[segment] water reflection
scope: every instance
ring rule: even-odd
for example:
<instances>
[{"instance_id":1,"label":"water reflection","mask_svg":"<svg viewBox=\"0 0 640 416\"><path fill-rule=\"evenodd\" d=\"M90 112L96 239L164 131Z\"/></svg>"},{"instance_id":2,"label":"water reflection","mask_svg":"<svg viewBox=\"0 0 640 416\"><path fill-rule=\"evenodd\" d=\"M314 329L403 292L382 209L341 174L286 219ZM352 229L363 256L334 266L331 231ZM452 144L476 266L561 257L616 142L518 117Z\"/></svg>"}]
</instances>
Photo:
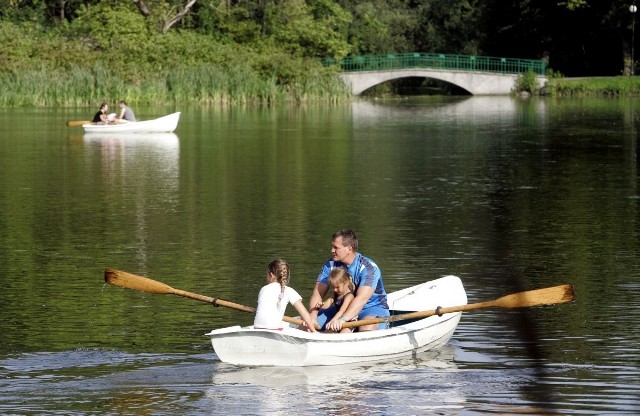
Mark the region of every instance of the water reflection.
<instances>
[{"instance_id":1,"label":"water reflection","mask_svg":"<svg viewBox=\"0 0 640 416\"><path fill-rule=\"evenodd\" d=\"M158 215L177 210L180 172L179 168L180 142L178 136L173 133L145 133L100 135L102 134L84 134L83 140L86 162L100 171L104 190L110 197L130 202L133 206L128 211L135 217L131 219L132 228L135 232L135 238L132 242L139 270L146 270L148 263L148 257L150 233L150 222Z\"/></svg>"},{"instance_id":2,"label":"water reflection","mask_svg":"<svg viewBox=\"0 0 640 416\"><path fill-rule=\"evenodd\" d=\"M381 381L378 374L388 377L400 368L407 370L411 369L456 370L457 366L454 360L454 347L448 343L442 348L414 354L406 357L388 361L381 361L340 365L337 372L335 366L285 367L245 367L222 363L218 364L212 376L212 382L217 385L232 384L249 384L270 387L276 385L281 387L298 385L317 386L328 386L337 385L346 380L351 384L366 382L375 375L376 380Z\"/></svg>"},{"instance_id":3,"label":"water reflection","mask_svg":"<svg viewBox=\"0 0 640 416\"><path fill-rule=\"evenodd\" d=\"M106 167L115 165L118 160L122 161L128 159L132 161L137 158L141 158L145 160L154 162L155 166L165 172L175 174L178 170L178 161L180 145L178 136L173 133L140 133L136 134L101 135L99 134L85 134L82 139L88 152L98 148Z\"/></svg>"},{"instance_id":4,"label":"water reflection","mask_svg":"<svg viewBox=\"0 0 640 416\"><path fill-rule=\"evenodd\" d=\"M404 120L412 123L431 123L444 124L463 121L472 122L478 126L493 124L501 120L512 121L522 115L523 107L542 118L546 113L546 100L525 100L514 98L487 96L485 97L438 97L415 99L386 103L382 101L359 101L352 104L352 113L354 122L361 126L369 124L380 125L380 118L392 120L395 126L401 125ZM456 125L450 125L453 129Z\"/></svg>"},{"instance_id":5,"label":"water reflection","mask_svg":"<svg viewBox=\"0 0 640 416\"><path fill-rule=\"evenodd\" d=\"M180 145L178 136L173 133L139 133L137 134L124 134L112 135L86 134L83 138L86 158L92 159L99 151L101 169L104 176L113 180L120 178L132 181L140 180L139 185L144 186L143 179L153 179L159 181L158 186L165 190L177 190L179 177L179 157ZM125 177L129 172L136 176Z\"/></svg>"},{"instance_id":6,"label":"water reflection","mask_svg":"<svg viewBox=\"0 0 640 416\"><path fill-rule=\"evenodd\" d=\"M184 113L187 120L180 134L161 141L147 137L69 137L64 122L71 117L48 110L0 109L4 132L0 138L0 303L3 308L0 349L0 407L0 413L256 414L263 407L293 414L540 414L539 407L562 414L639 414L640 376L637 323L640 318L639 213L636 115L628 99L572 100L515 100L511 98L477 97L465 99L444 98L429 104L408 100L394 104L358 102L352 108L254 109L199 107ZM483 301L517 291L566 283L575 284L577 303L517 312L486 310L464 314L453 338L455 361L444 360L443 368L410 361L336 370L328 374L303 371L270 374L264 369L234 369L217 362L204 334L213 328L251 322L251 315L181 299L103 286L102 273L107 266L154 277L177 287L254 306L268 259L284 255L294 267L293 286L305 297L312 291L313 277L328 254L330 233L346 225L358 230L364 253L379 261L389 291L447 274L460 275L471 302ZM535 329L536 337L525 338L521 329ZM532 360L532 347L543 353Z\"/></svg>"},{"instance_id":7,"label":"water reflection","mask_svg":"<svg viewBox=\"0 0 640 416\"><path fill-rule=\"evenodd\" d=\"M449 344L441 349L415 354L402 359L362 364L353 364L336 367L327 366L282 368L274 367L238 367L222 363L215 366L212 377L212 385L205 394L214 406L223 396L225 409L233 414L266 414L283 412L292 406L291 397L298 397L305 405L298 405L296 409L316 409L324 414L334 414L365 415L378 413L384 408L384 414L416 414L464 408L466 400L464 391L449 383L458 371L455 361L455 348ZM411 395L398 392L400 385L417 394ZM225 397L231 386L234 392L232 397Z\"/></svg>"}]
</instances>

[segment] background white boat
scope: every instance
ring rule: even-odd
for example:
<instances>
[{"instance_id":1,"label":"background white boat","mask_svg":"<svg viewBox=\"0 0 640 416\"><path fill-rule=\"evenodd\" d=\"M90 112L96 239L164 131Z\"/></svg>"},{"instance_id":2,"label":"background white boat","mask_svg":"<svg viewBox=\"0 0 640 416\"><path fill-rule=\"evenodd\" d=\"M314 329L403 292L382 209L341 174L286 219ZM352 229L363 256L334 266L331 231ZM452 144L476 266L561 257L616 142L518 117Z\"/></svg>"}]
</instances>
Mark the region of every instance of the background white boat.
<instances>
[{"instance_id":1,"label":"background white boat","mask_svg":"<svg viewBox=\"0 0 640 416\"><path fill-rule=\"evenodd\" d=\"M299 330L283 321L283 331L273 330L255 329L251 326L245 327L236 326L214 330L207 334L210 338L214 349L221 361L237 365L260 366L300 366L337 365L393 358L416 352L425 351L443 346L450 340L461 317L461 311L440 316L435 315L411 322L398 321L391 329L343 334L311 333ZM432 310L439 307L467 305L467 297L461 281L457 276L448 276L388 294L388 301L391 310L400 313L416 311Z\"/></svg>"},{"instance_id":2,"label":"background white boat","mask_svg":"<svg viewBox=\"0 0 640 416\"><path fill-rule=\"evenodd\" d=\"M123 133L172 133L177 127L181 112L177 112L165 116L150 120L131 122L124 122L117 124L83 124L82 127L86 133L98 133L102 134Z\"/></svg>"}]
</instances>

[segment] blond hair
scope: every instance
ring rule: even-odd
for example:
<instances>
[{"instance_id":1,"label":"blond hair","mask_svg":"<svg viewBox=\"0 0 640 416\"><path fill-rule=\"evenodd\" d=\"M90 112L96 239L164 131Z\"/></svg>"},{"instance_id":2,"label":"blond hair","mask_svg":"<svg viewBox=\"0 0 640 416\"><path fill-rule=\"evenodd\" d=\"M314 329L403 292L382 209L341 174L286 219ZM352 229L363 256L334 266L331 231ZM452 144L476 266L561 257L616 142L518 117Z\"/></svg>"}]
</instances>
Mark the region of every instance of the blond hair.
<instances>
[{"instance_id":1,"label":"blond hair","mask_svg":"<svg viewBox=\"0 0 640 416\"><path fill-rule=\"evenodd\" d=\"M355 286L352 279L351 275L348 273L347 269L340 267L332 269L329 275L329 284L332 286L339 286L347 283L349 289L351 292L355 291Z\"/></svg>"},{"instance_id":2,"label":"blond hair","mask_svg":"<svg viewBox=\"0 0 640 416\"><path fill-rule=\"evenodd\" d=\"M281 292L278 298L277 306L280 308L281 301L283 298L285 289L289 282L290 278L290 271L289 266L286 260L282 259L275 259L269 263L267 270L268 273L273 274L276 280L281 286Z\"/></svg>"}]
</instances>

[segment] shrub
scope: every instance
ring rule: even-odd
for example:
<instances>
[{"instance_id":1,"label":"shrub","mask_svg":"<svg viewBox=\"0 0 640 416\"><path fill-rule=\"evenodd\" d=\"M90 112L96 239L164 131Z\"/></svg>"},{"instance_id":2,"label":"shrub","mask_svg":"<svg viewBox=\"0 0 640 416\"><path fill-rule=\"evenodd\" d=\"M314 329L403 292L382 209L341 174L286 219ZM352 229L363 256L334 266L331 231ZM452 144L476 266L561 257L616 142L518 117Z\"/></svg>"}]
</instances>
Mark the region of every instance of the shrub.
<instances>
[{"instance_id":1,"label":"shrub","mask_svg":"<svg viewBox=\"0 0 640 416\"><path fill-rule=\"evenodd\" d=\"M518 76L514 88L515 92L527 92L533 94L537 92L538 88L537 81L537 77L534 72L530 70L526 73Z\"/></svg>"}]
</instances>

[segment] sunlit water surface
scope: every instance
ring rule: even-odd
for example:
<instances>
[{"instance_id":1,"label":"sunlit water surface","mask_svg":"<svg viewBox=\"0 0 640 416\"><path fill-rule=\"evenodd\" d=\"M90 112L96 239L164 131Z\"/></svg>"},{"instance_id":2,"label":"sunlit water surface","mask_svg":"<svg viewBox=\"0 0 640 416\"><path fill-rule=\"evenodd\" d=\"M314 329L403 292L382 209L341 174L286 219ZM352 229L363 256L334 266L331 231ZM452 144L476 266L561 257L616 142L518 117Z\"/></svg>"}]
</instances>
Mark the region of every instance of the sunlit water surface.
<instances>
[{"instance_id":1,"label":"sunlit water surface","mask_svg":"<svg viewBox=\"0 0 640 416\"><path fill-rule=\"evenodd\" d=\"M175 135L94 137L65 126L65 120L86 118L91 109L0 109L0 305L0 414L129 414L133 415L264 414L402 415L409 414L640 414L640 378L637 323L640 318L639 203L637 160L637 100L522 100L504 97L444 98L440 97L326 107L258 109L179 108L141 108L136 111L144 119L179 110L183 115ZM212 329L251 322L251 315L185 298L136 292L103 284L103 270L110 266L161 281L174 287L254 306L267 263L276 256L286 257L293 269L292 285L308 299L317 272L329 253L330 234L345 226L357 230L362 252L378 261L389 291L450 274L462 277L470 302L488 301L513 292L570 283L576 287L576 303L521 310L486 309L465 313L451 342L444 348L396 360L337 367L289 368L241 368L219 362L204 334Z\"/></svg>"}]
</instances>

